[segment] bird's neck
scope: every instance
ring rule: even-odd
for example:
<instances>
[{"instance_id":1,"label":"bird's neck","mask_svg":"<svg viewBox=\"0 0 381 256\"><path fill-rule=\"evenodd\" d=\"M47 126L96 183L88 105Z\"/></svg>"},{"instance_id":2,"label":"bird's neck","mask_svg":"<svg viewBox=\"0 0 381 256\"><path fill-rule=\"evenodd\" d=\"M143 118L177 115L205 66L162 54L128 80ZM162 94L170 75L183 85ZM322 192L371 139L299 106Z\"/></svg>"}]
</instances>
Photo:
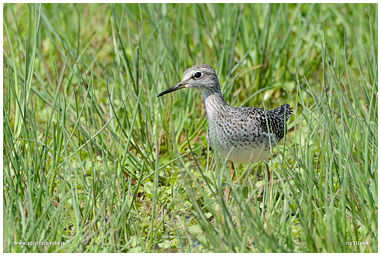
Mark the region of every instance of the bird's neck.
<instances>
[{"instance_id":1,"label":"bird's neck","mask_svg":"<svg viewBox=\"0 0 381 256\"><path fill-rule=\"evenodd\" d=\"M202 92L202 95L204 100L205 108L207 113L208 119L213 119L217 117L222 113L225 112L226 114L227 109L231 107L227 104L222 95L220 88L214 88L212 89L206 90Z\"/></svg>"}]
</instances>

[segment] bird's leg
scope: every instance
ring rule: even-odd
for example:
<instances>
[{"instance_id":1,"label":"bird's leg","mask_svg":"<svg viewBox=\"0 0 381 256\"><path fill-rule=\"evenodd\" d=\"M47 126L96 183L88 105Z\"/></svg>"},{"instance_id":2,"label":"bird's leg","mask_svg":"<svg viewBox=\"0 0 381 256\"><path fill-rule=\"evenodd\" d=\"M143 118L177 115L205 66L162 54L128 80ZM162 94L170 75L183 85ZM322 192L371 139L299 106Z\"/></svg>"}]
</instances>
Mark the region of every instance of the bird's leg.
<instances>
[{"instance_id":1,"label":"bird's leg","mask_svg":"<svg viewBox=\"0 0 381 256\"><path fill-rule=\"evenodd\" d=\"M269 187L270 190L271 182L271 177L272 179L271 174L269 170L268 162L267 161L265 162L267 173L267 180Z\"/></svg>"},{"instance_id":2,"label":"bird's leg","mask_svg":"<svg viewBox=\"0 0 381 256\"><path fill-rule=\"evenodd\" d=\"M263 189L264 191L263 200L263 204L262 215L263 213L265 217L266 215L267 206L269 199L270 194L271 196L271 181L269 168L268 163L269 162L265 161L266 171L266 181L268 184L268 189L266 189L266 185ZM265 180L265 177L262 179Z\"/></svg>"},{"instance_id":3,"label":"bird's leg","mask_svg":"<svg viewBox=\"0 0 381 256\"><path fill-rule=\"evenodd\" d=\"M235 177L235 169L234 164L233 162L229 160L230 164L230 177L232 181L233 181L233 180ZM227 193L227 199L229 199L231 195L231 189L232 191L231 185L229 185Z\"/></svg>"},{"instance_id":4,"label":"bird's leg","mask_svg":"<svg viewBox=\"0 0 381 256\"><path fill-rule=\"evenodd\" d=\"M229 161L231 164L231 168L230 175L232 181L235 177L235 167L233 162L229 160Z\"/></svg>"}]
</instances>

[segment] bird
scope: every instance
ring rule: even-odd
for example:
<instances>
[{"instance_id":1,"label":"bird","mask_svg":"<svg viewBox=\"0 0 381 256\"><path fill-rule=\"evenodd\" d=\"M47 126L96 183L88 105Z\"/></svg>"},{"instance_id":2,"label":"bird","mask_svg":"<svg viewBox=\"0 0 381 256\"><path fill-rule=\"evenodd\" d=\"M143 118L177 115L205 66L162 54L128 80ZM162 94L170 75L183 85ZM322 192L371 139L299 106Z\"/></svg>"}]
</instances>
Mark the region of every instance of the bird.
<instances>
[{"instance_id":1,"label":"bird","mask_svg":"<svg viewBox=\"0 0 381 256\"><path fill-rule=\"evenodd\" d=\"M157 95L159 97L177 90L185 88L193 88L202 93L209 126L207 132L206 138L209 145L214 149L218 148L225 159L229 160L235 163L251 163L267 160L270 152L285 135L287 132L287 127L286 123L293 112L289 104L284 104L273 110L266 110L256 107L243 107L239 108L230 106L224 99L221 90L219 80L215 71L212 67L206 64L200 64L191 67L185 70L181 82Z\"/></svg>"}]
</instances>

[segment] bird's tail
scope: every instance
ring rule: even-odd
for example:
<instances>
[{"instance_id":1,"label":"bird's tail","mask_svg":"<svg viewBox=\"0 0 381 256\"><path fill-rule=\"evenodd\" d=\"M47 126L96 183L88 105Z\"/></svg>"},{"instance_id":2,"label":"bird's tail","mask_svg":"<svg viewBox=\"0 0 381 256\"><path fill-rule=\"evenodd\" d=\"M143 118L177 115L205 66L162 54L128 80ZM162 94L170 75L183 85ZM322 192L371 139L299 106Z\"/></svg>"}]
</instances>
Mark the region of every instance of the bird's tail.
<instances>
[{"instance_id":1,"label":"bird's tail","mask_svg":"<svg viewBox=\"0 0 381 256\"><path fill-rule=\"evenodd\" d=\"M288 120L292 114L293 112L293 110L291 109L289 104L285 104L273 110L271 110L275 115L280 116L281 116L283 119L285 115L286 119L287 120Z\"/></svg>"}]
</instances>

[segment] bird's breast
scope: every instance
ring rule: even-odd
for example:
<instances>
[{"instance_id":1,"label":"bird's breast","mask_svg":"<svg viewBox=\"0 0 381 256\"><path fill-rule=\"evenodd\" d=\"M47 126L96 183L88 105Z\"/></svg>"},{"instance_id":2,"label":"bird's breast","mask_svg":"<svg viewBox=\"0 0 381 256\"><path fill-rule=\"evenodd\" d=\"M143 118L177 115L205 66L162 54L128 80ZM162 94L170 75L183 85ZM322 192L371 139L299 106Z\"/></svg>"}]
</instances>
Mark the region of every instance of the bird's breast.
<instances>
[{"instance_id":1,"label":"bird's breast","mask_svg":"<svg viewBox=\"0 0 381 256\"><path fill-rule=\"evenodd\" d=\"M255 162L266 160L270 150L270 144L269 137L265 134L259 132L253 128L247 127L241 123L242 127L240 126L237 127L230 123L230 124L218 122L211 123L208 128L207 139L208 143L216 150L220 150L224 158L226 158L234 162L241 163Z\"/></svg>"}]
</instances>

